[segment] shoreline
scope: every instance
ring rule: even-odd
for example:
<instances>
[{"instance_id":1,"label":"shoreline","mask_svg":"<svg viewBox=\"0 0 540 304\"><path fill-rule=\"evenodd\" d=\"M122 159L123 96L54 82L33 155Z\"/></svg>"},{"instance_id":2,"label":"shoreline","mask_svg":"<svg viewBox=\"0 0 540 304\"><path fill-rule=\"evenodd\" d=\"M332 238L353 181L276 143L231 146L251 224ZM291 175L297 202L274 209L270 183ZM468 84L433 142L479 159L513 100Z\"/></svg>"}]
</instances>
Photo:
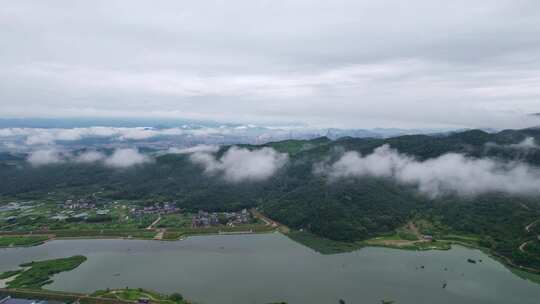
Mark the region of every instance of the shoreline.
<instances>
[{"instance_id":1,"label":"shoreline","mask_svg":"<svg viewBox=\"0 0 540 304\"><path fill-rule=\"evenodd\" d=\"M221 232L199 233L187 234L182 236L178 238L170 239L158 239L152 238L134 237L112 236L84 236L62 237L52 237L44 241L39 242L39 243L23 245L7 246L0 246L0 249L21 248L33 247L42 245L52 241L59 240L138 240L163 242L167 242L182 241L190 237L211 236L217 236L240 235L251 235L273 233L280 232L274 228L273 230L257 231L239 231ZM22 236L27 236L25 235L19 235Z\"/></svg>"},{"instance_id":2,"label":"shoreline","mask_svg":"<svg viewBox=\"0 0 540 304\"><path fill-rule=\"evenodd\" d=\"M290 234L284 234L292 240L321 254L336 254L355 251L365 247L378 247L398 250L417 251L444 250L449 250L455 245L477 250L481 251L488 256L501 264L510 271L519 277L540 285L540 270L529 268L515 264L506 257L498 255L487 248L457 240L438 240L441 243L449 247L432 246L426 247L414 247L414 242L409 242L413 245L406 246L402 246L380 243L374 243L367 240L350 243L335 241L308 234L308 237L299 237L293 233L298 232L297 230ZM421 243L429 244L426 241Z\"/></svg>"},{"instance_id":3,"label":"shoreline","mask_svg":"<svg viewBox=\"0 0 540 304\"><path fill-rule=\"evenodd\" d=\"M453 245L479 250L504 266L517 276L535 283L540 284L540 270L532 269L514 264L505 257L497 255L487 248L482 247L467 243L453 240L439 240L449 245L448 249L434 246L430 247L421 248L406 246L400 246L385 244L377 244L364 241L353 243L349 243L350 247L338 249L332 252L322 252L310 244L291 237L290 233L286 233L280 230L279 226L270 230L258 231L242 231L198 233L186 234L174 239L162 239L135 237L109 236L87 236L65 237L52 237L48 233L49 239L35 244L4 247L0 247L0 249L19 248L23 248L39 246L51 241L60 240L136 240L167 242L183 241L190 237L218 236L235 235L249 235L273 233L279 233L287 237L293 241L309 248L321 254L336 254L360 250L365 247L376 247L400 250L417 251L444 250L450 250ZM0 282L0 288L2 288L2 282ZM30 234L35 236L40 234ZM27 234L20 236L29 236ZM324 238L316 237L322 240Z\"/></svg>"}]
</instances>

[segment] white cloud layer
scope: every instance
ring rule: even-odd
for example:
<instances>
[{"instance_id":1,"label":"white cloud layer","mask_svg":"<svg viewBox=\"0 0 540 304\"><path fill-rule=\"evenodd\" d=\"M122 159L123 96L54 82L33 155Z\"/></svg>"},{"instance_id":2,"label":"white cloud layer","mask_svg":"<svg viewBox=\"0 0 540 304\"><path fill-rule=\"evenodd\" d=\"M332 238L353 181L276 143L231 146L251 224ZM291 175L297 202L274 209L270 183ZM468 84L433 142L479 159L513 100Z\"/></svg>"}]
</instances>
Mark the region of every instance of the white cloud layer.
<instances>
[{"instance_id":1,"label":"white cloud layer","mask_svg":"<svg viewBox=\"0 0 540 304\"><path fill-rule=\"evenodd\" d=\"M40 150L34 151L28 155L27 161L34 166L40 166L50 164L55 164L60 163L65 161L65 159L60 152L54 149L49 149L45 150Z\"/></svg>"},{"instance_id":2,"label":"white cloud layer","mask_svg":"<svg viewBox=\"0 0 540 304\"><path fill-rule=\"evenodd\" d=\"M501 192L520 195L540 194L540 171L525 164L516 162L504 163L491 159L476 159L453 153L446 154L436 158L420 161L391 149L387 144L374 150L372 154L363 156L353 151L345 153L341 158L331 165L319 165L314 172L327 174L333 181L343 178L372 177L389 178L403 184L416 186L420 192L432 197L448 194L455 194L468 196L491 192Z\"/></svg>"},{"instance_id":3,"label":"white cloud layer","mask_svg":"<svg viewBox=\"0 0 540 304\"><path fill-rule=\"evenodd\" d=\"M525 139L520 142L513 144L498 144L493 142L489 142L485 144L485 148L489 150L489 149L493 148L502 149L508 149L512 150L517 153L523 154L523 153L527 154L537 149L540 149L540 147L537 143L534 137L526 137Z\"/></svg>"},{"instance_id":4,"label":"white cloud layer","mask_svg":"<svg viewBox=\"0 0 540 304\"><path fill-rule=\"evenodd\" d=\"M74 141L86 138L99 137L110 137L122 140L137 140L146 139L162 135L172 135L189 134L189 131L185 131L180 128L162 129L157 129L142 127L129 128L123 127L119 128L115 127L105 127L95 126L97 127L77 128L9 128L0 129L0 138L19 137L24 137L26 145L42 145L51 144L60 141Z\"/></svg>"},{"instance_id":5,"label":"white cloud layer","mask_svg":"<svg viewBox=\"0 0 540 304\"><path fill-rule=\"evenodd\" d=\"M536 149L540 148L533 137L526 137L522 142L515 144L510 145L510 147L520 149Z\"/></svg>"},{"instance_id":6,"label":"white cloud layer","mask_svg":"<svg viewBox=\"0 0 540 304\"><path fill-rule=\"evenodd\" d=\"M138 150L137 149L126 149L116 149L110 157L105 160L105 165L116 168L125 168L146 163L151 161L150 158L138 152Z\"/></svg>"},{"instance_id":7,"label":"white cloud layer","mask_svg":"<svg viewBox=\"0 0 540 304\"><path fill-rule=\"evenodd\" d=\"M219 150L219 146L215 145L208 145L200 144L202 145L191 146L193 147L182 148L178 148L174 147L167 150L165 153L170 154L188 154L200 152L213 153L218 151Z\"/></svg>"},{"instance_id":8,"label":"white cloud layer","mask_svg":"<svg viewBox=\"0 0 540 304\"><path fill-rule=\"evenodd\" d=\"M266 147L261 149L253 150L235 147L231 147L220 159L216 158L215 154L207 152L196 152L190 156L191 161L204 167L206 173L211 175L216 174L222 174L225 180L231 182L236 183L244 181L263 181L275 174L277 170L284 166L288 160L288 155L283 153L277 153L274 149Z\"/></svg>"},{"instance_id":9,"label":"white cloud layer","mask_svg":"<svg viewBox=\"0 0 540 304\"><path fill-rule=\"evenodd\" d=\"M26 160L33 166L39 166L71 162L80 163L85 163L89 164L94 163L100 163L113 168L125 168L153 161L150 157L142 154L136 149L127 148L123 149L115 149L111 156L107 156L103 153L96 151L87 151L77 155L73 155L69 153L64 153L54 148L48 148L30 152Z\"/></svg>"},{"instance_id":10,"label":"white cloud layer","mask_svg":"<svg viewBox=\"0 0 540 304\"><path fill-rule=\"evenodd\" d=\"M23 143L29 146L49 145L62 141L75 141L90 138L106 138L118 141L127 141L132 140L136 141L167 136L181 136L197 138L232 136L241 136L248 137L262 141L272 138L285 137L289 135L291 131L295 131L299 134L307 133L311 134L324 133L326 130L285 126L269 128L270 127L259 127L251 125L245 126L229 126L225 125L217 127L195 127L186 125L181 127L164 128L142 127L105 127L101 126L89 127L67 128L0 128L0 141L12 139L22 139Z\"/></svg>"},{"instance_id":11,"label":"white cloud layer","mask_svg":"<svg viewBox=\"0 0 540 304\"><path fill-rule=\"evenodd\" d=\"M106 155L100 152L94 151L88 151L82 153L78 155L74 158L74 161L80 163L92 163L104 160L106 157Z\"/></svg>"}]
</instances>

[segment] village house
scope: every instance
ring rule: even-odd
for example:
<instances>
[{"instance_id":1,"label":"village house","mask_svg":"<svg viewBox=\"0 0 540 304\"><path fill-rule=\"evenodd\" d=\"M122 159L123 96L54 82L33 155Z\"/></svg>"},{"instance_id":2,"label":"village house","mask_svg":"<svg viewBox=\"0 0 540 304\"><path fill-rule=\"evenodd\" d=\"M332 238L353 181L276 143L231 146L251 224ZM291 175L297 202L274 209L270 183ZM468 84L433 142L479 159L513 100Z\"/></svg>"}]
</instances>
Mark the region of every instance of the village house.
<instances>
[{"instance_id":1,"label":"village house","mask_svg":"<svg viewBox=\"0 0 540 304\"><path fill-rule=\"evenodd\" d=\"M434 240L433 236L429 235L424 235L422 236L423 240L429 241L433 241Z\"/></svg>"},{"instance_id":2,"label":"village house","mask_svg":"<svg viewBox=\"0 0 540 304\"><path fill-rule=\"evenodd\" d=\"M216 226L220 224L220 214L214 212L213 213L209 213L203 210L199 210L199 212L192 217L192 228L203 227ZM220 213L225 218L227 222L226 226L232 226L240 224L245 224L249 223L251 219L250 214L247 209L243 209L242 211L238 212L226 212Z\"/></svg>"},{"instance_id":3,"label":"village house","mask_svg":"<svg viewBox=\"0 0 540 304\"><path fill-rule=\"evenodd\" d=\"M158 214L162 215L167 214L173 214L181 212L180 208L176 207L176 204L172 202L167 202L161 203L157 202L159 203L154 203L153 205L144 207L140 209L133 208L131 211L135 216L139 216L151 214Z\"/></svg>"},{"instance_id":4,"label":"village house","mask_svg":"<svg viewBox=\"0 0 540 304\"><path fill-rule=\"evenodd\" d=\"M87 199L80 199L76 201L72 200L73 199L69 199L64 202L64 208L67 209L75 210L80 209L94 209L96 208L96 204L92 201Z\"/></svg>"}]
</instances>

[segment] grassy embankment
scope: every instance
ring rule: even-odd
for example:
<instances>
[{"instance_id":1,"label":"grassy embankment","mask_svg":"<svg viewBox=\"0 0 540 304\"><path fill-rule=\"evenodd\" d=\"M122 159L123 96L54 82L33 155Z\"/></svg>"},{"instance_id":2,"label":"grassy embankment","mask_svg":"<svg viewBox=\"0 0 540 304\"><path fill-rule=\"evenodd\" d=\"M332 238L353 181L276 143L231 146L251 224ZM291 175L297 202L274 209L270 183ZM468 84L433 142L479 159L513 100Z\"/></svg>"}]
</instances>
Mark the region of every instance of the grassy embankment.
<instances>
[{"instance_id":1,"label":"grassy embankment","mask_svg":"<svg viewBox=\"0 0 540 304\"><path fill-rule=\"evenodd\" d=\"M141 229L131 229L127 230L123 229L70 229L68 230L27 231L13 231L15 232L4 231L0 237L20 237L20 234L42 234L46 233L55 238L128 238L151 239L156 235L156 231Z\"/></svg>"},{"instance_id":2,"label":"grassy embankment","mask_svg":"<svg viewBox=\"0 0 540 304\"><path fill-rule=\"evenodd\" d=\"M23 288L38 289L47 284L52 282L51 277L55 274L66 271L69 271L76 268L86 260L86 257L78 255L66 258L30 262L19 265L22 269L4 272L5 273L0 274L0 278L9 280L6 282L7 288Z\"/></svg>"},{"instance_id":3,"label":"grassy embankment","mask_svg":"<svg viewBox=\"0 0 540 304\"><path fill-rule=\"evenodd\" d=\"M82 239L95 238L113 238L154 239L159 232L158 230L136 229L93 229L89 230L85 229L71 229L67 230L29 231L20 231L8 232L4 231L0 237L0 247L38 245L48 240L52 236L55 238L78 238ZM259 224L244 225L231 227L223 226L200 228L181 228L165 229L162 240L178 240L190 236L200 235L236 233L262 233L271 232L276 229L267 225ZM27 234L36 234L32 236L27 236ZM49 235L38 235L45 233Z\"/></svg>"},{"instance_id":4,"label":"grassy embankment","mask_svg":"<svg viewBox=\"0 0 540 304\"><path fill-rule=\"evenodd\" d=\"M31 299L54 301L58 301L66 303L74 303L77 301L82 304L133 304L133 302L129 302L116 299L112 299L95 297L91 297L87 295L78 293L54 291L45 290L41 289L0 289L0 297L9 296L18 298Z\"/></svg>"},{"instance_id":5,"label":"grassy embankment","mask_svg":"<svg viewBox=\"0 0 540 304\"><path fill-rule=\"evenodd\" d=\"M9 295L13 297L31 299L60 301L66 303L76 303L77 301L82 304L131 304L136 303L141 298L148 298L152 304L187 304L192 303L188 300L184 299L182 295L178 293L167 295L162 294L146 289L114 289L100 290L90 294L75 293L71 292L54 291L39 289L4 289L0 288L0 298ZM286 304L286 302L276 302L271 304Z\"/></svg>"},{"instance_id":6,"label":"grassy embankment","mask_svg":"<svg viewBox=\"0 0 540 304\"><path fill-rule=\"evenodd\" d=\"M159 232L155 230L140 229L136 230L107 229L97 230L98 229L89 230L69 229L71 230L51 230L46 232L55 238L78 238L82 239L95 238L115 238L154 239ZM186 228L166 229L162 240L178 240L189 236L202 235L236 233L262 233L271 232L276 229L266 225L255 224L251 225L244 225L232 227L221 226L217 227L197 228ZM38 245L49 239L49 236L23 236L17 235L22 233L26 234L33 233L46 233L43 231L26 231L22 232L4 232L0 239L0 247L17 246L25 246Z\"/></svg>"},{"instance_id":7,"label":"grassy embankment","mask_svg":"<svg viewBox=\"0 0 540 304\"><path fill-rule=\"evenodd\" d=\"M320 237L316 235L306 231L290 230L290 233L284 234L293 240L318 252L322 254L331 254L347 252L353 251L364 247L361 242L346 242L336 241Z\"/></svg>"},{"instance_id":8,"label":"grassy embankment","mask_svg":"<svg viewBox=\"0 0 540 304\"><path fill-rule=\"evenodd\" d=\"M115 237L122 238L129 238L152 239L156 234L156 232L152 230L137 229L129 230L116 229L88 230L80 230L74 229L72 230L56 230L51 232L57 238L111 238Z\"/></svg>"},{"instance_id":9,"label":"grassy embankment","mask_svg":"<svg viewBox=\"0 0 540 304\"><path fill-rule=\"evenodd\" d=\"M78 302L82 304L131 304L136 303L139 297L149 298L152 304L188 304L190 302L182 298L180 294L173 294L169 296L159 294L152 291L137 289L108 290L98 291L90 295L86 294L69 292L54 291L39 289L0 289L0 298L9 295L13 297L31 299L60 301L67 303L73 303Z\"/></svg>"},{"instance_id":10,"label":"grassy embankment","mask_svg":"<svg viewBox=\"0 0 540 304\"><path fill-rule=\"evenodd\" d=\"M275 228L269 226L256 224L254 225L246 225L231 227L220 226L220 227L195 228L173 229L167 229L164 235L163 240L176 240L184 238L189 236L204 235L212 234L243 233L262 233L271 232L275 230Z\"/></svg>"},{"instance_id":11,"label":"grassy embankment","mask_svg":"<svg viewBox=\"0 0 540 304\"><path fill-rule=\"evenodd\" d=\"M89 296L96 297L105 298L116 299L124 301L136 301L141 298L149 299L152 303L167 304L179 304L190 303L184 299L182 295L178 293L174 293L170 295L164 295L157 292L145 289L140 288L136 289L130 289L126 288L126 289L98 290Z\"/></svg>"},{"instance_id":12,"label":"grassy embankment","mask_svg":"<svg viewBox=\"0 0 540 304\"><path fill-rule=\"evenodd\" d=\"M33 246L41 244L46 241L49 237L45 235L38 235L34 236L0 236L0 247L6 247L27 246Z\"/></svg>"}]
</instances>

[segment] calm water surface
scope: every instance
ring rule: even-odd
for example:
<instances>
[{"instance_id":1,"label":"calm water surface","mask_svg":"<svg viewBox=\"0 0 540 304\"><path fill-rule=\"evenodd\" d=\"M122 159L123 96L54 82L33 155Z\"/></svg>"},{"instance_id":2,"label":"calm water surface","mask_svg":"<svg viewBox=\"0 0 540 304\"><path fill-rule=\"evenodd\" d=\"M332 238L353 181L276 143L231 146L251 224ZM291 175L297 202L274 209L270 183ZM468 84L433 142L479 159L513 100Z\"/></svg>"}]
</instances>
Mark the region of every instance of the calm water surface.
<instances>
[{"instance_id":1,"label":"calm water surface","mask_svg":"<svg viewBox=\"0 0 540 304\"><path fill-rule=\"evenodd\" d=\"M133 240L56 240L37 247L0 249L0 271L14 269L18 264L34 260L55 258L81 254L89 259L75 270L54 276L54 283L45 287L54 290L89 292L104 288L145 287L166 293L180 292L186 297L198 303L244 304L286 301L291 304L298 303L320 304L337 303L340 298L349 303L380 303L382 299L396 300L396 304L447 303L503 303L540 304L540 286L515 276L503 266L479 251L458 247L448 251L434 251L418 252L378 248L365 248L356 252L332 255L322 255L292 241L280 234L263 234L259 235L240 235L192 237L182 241L168 242ZM467 263L467 258L482 259L482 263L473 264ZM448 284L446 289L441 288L444 282Z\"/></svg>"}]
</instances>

